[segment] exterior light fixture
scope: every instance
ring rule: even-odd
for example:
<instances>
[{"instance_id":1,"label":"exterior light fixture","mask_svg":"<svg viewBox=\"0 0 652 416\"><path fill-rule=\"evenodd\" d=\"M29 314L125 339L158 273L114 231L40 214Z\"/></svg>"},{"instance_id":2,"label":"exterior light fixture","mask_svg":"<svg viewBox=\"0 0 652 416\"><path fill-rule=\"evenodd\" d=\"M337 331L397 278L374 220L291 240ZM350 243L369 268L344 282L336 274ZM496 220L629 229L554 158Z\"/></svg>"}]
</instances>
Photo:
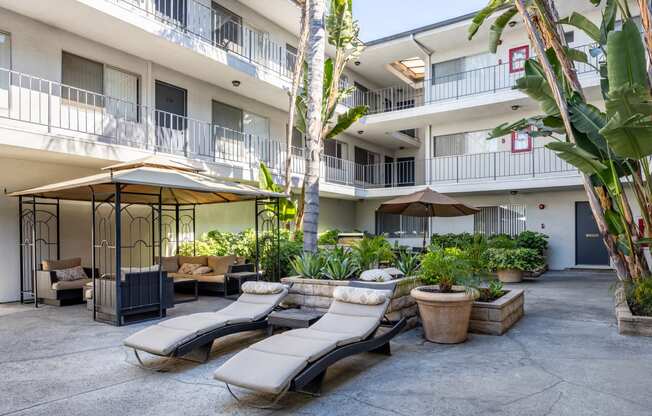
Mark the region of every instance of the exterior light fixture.
<instances>
[{"instance_id":1,"label":"exterior light fixture","mask_svg":"<svg viewBox=\"0 0 652 416\"><path fill-rule=\"evenodd\" d=\"M538 208L541 210L545 209L545 204L541 203L539 205L538 203Z\"/></svg>"},{"instance_id":2,"label":"exterior light fixture","mask_svg":"<svg viewBox=\"0 0 652 416\"><path fill-rule=\"evenodd\" d=\"M360 135L361 135L365 132L363 130L359 130L357 133Z\"/></svg>"},{"instance_id":3,"label":"exterior light fixture","mask_svg":"<svg viewBox=\"0 0 652 416\"><path fill-rule=\"evenodd\" d=\"M239 87L241 83L239 80L234 80L233 79L232 84L234 87Z\"/></svg>"},{"instance_id":4,"label":"exterior light fixture","mask_svg":"<svg viewBox=\"0 0 652 416\"><path fill-rule=\"evenodd\" d=\"M520 109L522 107L519 105L512 105L511 108L513 111L516 111Z\"/></svg>"},{"instance_id":5,"label":"exterior light fixture","mask_svg":"<svg viewBox=\"0 0 652 416\"><path fill-rule=\"evenodd\" d=\"M354 61L354 65L356 66L360 66L361 64L361 62L359 61Z\"/></svg>"},{"instance_id":6,"label":"exterior light fixture","mask_svg":"<svg viewBox=\"0 0 652 416\"><path fill-rule=\"evenodd\" d=\"M512 28L516 26L517 24L517 22L515 21L510 21L508 24L510 28Z\"/></svg>"}]
</instances>

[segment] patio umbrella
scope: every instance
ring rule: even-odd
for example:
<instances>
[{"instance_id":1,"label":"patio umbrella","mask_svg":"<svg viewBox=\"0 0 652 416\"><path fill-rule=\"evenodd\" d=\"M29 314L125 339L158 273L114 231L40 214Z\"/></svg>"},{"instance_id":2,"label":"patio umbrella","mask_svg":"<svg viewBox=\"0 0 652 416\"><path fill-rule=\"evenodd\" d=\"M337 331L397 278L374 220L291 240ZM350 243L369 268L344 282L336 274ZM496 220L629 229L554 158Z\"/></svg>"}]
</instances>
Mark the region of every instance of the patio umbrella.
<instances>
[{"instance_id":1,"label":"patio umbrella","mask_svg":"<svg viewBox=\"0 0 652 416\"><path fill-rule=\"evenodd\" d=\"M416 217L453 217L471 215L480 211L476 208L472 207L462 203L452 198L426 187L426 188L408 195L398 197L381 204L377 212ZM423 246L425 249L427 223L424 221L424 231Z\"/></svg>"}]
</instances>

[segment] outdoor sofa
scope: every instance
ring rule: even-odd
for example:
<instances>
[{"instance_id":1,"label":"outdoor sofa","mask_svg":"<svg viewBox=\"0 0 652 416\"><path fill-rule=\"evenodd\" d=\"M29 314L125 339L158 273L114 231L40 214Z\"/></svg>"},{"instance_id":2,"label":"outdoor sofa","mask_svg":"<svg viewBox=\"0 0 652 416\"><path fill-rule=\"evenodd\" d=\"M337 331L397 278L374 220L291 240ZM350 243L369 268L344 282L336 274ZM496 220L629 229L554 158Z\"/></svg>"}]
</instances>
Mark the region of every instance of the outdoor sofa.
<instances>
[{"instance_id":1,"label":"outdoor sofa","mask_svg":"<svg viewBox=\"0 0 652 416\"><path fill-rule=\"evenodd\" d=\"M82 263L81 258L70 258L72 259L54 260L43 260L41 264L41 270L36 271L36 280L38 297L41 302L52 305L59 306L83 303L84 299L83 292L85 285L91 281L92 273L92 269L88 268L82 268L86 277L72 280L65 280L57 278L57 271L68 270L77 267L81 267Z\"/></svg>"},{"instance_id":2,"label":"outdoor sofa","mask_svg":"<svg viewBox=\"0 0 652 416\"><path fill-rule=\"evenodd\" d=\"M237 399L230 386L233 385L258 392L268 393L276 395L275 404L286 391L294 391L317 394L321 391L321 385L327 370L331 365L346 357L364 352L377 352L389 355L391 351L389 342L405 325L405 319L395 322L390 322L384 319L395 285L391 283L373 283L351 282L351 286L338 286L334 292L334 299L327 313L310 327L292 330L267 338L239 352L216 370L213 377L225 383L232 395Z\"/></svg>"},{"instance_id":3,"label":"outdoor sofa","mask_svg":"<svg viewBox=\"0 0 652 416\"><path fill-rule=\"evenodd\" d=\"M220 337L234 333L259 329L264 329L268 327L268 315L278 306L288 293L287 287L281 283L257 282L245 282L242 286L243 293L237 300L226 307L215 312L197 313L169 319L158 323L133 334L124 340L124 345L133 349L138 361L145 367L138 353L142 351L158 356L170 358L186 356L195 350L204 354L202 361L206 361L209 356L213 342Z\"/></svg>"},{"instance_id":4,"label":"outdoor sofa","mask_svg":"<svg viewBox=\"0 0 652 416\"><path fill-rule=\"evenodd\" d=\"M168 273L168 276L175 280L182 279L193 279L198 280L199 290L205 293L219 293L224 294L226 283L225 275L234 271L240 272L245 271L254 272L254 264L245 264L245 258L233 255L228 256L178 256L162 257L161 262L162 270ZM180 273L180 268L185 264L193 264L208 267L210 271L203 273ZM233 293L238 291L238 282L229 281L228 293Z\"/></svg>"}]
</instances>

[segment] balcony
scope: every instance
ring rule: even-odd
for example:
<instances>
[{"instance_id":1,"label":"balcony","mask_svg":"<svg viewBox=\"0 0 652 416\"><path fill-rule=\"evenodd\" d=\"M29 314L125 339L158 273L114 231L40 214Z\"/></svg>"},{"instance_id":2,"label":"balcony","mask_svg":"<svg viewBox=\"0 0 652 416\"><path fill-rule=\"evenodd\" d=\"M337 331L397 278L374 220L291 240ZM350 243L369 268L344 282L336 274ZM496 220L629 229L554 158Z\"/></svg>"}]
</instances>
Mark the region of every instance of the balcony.
<instances>
[{"instance_id":1,"label":"balcony","mask_svg":"<svg viewBox=\"0 0 652 416\"><path fill-rule=\"evenodd\" d=\"M261 160L275 173L280 175L284 171L286 150L284 140L256 136L228 129L213 123L169 113L14 71L0 68L0 126L39 133L91 143L123 146L148 152L158 152L195 159L210 164L236 166L251 179ZM453 185L544 178L577 176L577 171L546 148L535 148L531 151L515 153L507 151L440 157L422 160L366 165L326 155L321 156L321 180L326 183L351 187L355 190L365 190L425 185ZM293 148L291 172L298 176L305 173L304 148ZM27 143L14 142L10 145L21 146Z\"/></svg>"},{"instance_id":2,"label":"balcony","mask_svg":"<svg viewBox=\"0 0 652 416\"><path fill-rule=\"evenodd\" d=\"M404 110L423 106L434 103L458 100L462 98L491 93L510 89L515 86L515 81L523 76L523 72L510 72L509 62L439 77L425 79L418 89L413 88L407 85L387 87L381 89L362 92L356 91L346 99L345 104L349 106L367 105L369 109L368 114L377 114ZM585 53L588 58L588 63L576 63L576 71L578 75L590 73L596 73L600 58L591 56L590 50L594 48L595 44L588 44L574 48Z\"/></svg>"},{"instance_id":3,"label":"balcony","mask_svg":"<svg viewBox=\"0 0 652 416\"><path fill-rule=\"evenodd\" d=\"M256 64L284 78L291 79L296 59L296 53L287 49L285 43L276 41L267 33L263 33L247 26L230 17L226 17L210 7L195 0L105 0L141 13L152 19L165 24L174 29L191 36L210 45L224 49L234 53L245 60Z\"/></svg>"}]
</instances>

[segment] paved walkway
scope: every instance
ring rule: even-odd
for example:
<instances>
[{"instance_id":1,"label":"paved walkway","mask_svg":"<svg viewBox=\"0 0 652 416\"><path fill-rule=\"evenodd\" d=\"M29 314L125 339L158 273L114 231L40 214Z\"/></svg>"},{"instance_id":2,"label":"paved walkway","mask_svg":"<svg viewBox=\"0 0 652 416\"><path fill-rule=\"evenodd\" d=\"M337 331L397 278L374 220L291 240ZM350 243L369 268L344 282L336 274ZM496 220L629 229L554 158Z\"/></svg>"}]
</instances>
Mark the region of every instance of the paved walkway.
<instances>
[{"instance_id":1,"label":"paved walkway","mask_svg":"<svg viewBox=\"0 0 652 416\"><path fill-rule=\"evenodd\" d=\"M652 415L652 339L618 336L614 322L611 291L613 276L601 273L551 273L536 282L521 284L526 290L526 317L503 337L472 335L463 345L445 346L423 342L420 328L403 334L392 343L394 355L390 357L366 354L342 361L328 372L322 397L314 398L293 394L283 400L284 409L276 414L329 415L510 415L527 416L560 415ZM210 362L200 365L180 362L168 373L150 373L135 366L133 356L121 346L121 339L145 325L118 328L92 322L84 306L32 308L18 305L0 305L0 414L41 415L249 415L271 413L238 405L219 382L210 377L217 366L242 347L262 337L262 332L236 335L215 344ZM198 302L180 305L170 315L220 308L227 303L222 299L204 298Z\"/></svg>"}]
</instances>

